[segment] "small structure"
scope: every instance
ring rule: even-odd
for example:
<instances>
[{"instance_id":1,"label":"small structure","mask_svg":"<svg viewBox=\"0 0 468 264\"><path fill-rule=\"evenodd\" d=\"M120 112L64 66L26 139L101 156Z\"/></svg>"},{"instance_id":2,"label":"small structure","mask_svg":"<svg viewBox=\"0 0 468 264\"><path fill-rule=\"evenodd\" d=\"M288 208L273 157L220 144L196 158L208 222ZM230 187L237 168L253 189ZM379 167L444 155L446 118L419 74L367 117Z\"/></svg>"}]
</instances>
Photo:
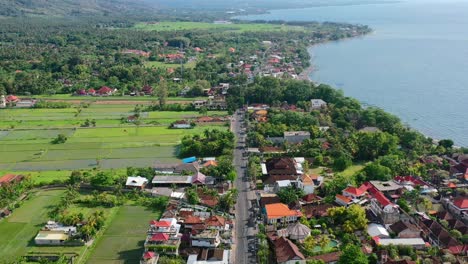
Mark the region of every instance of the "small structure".
<instances>
[{"instance_id":1,"label":"small structure","mask_svg":"<svg viewBox=\"0 0 468 264\"><path fill-rule=\"evenodd\" d=\"M390 235L384 226L378 224L372 223L368 225L367 229L367 233L372 237L386 238L390 237Z\"/></svg>"},{"instance_id":2,"label":"small structure","mask_svg":"<svg viewBox=\"0 0 468 264\"><path fill-rule=\"evenodd\" d=\"M182 162L186 164L191 163L193 163L197 161L197 158L194 156L190 157L189 157L182 159Z\"/></svg>"},{"instance_id":3,"label":"small structure","mask_svg":"<svg viewBox=\"0 0 468 264\"><path fill-rule=\"evenodd\" d=\"M69 238L69 235L63 232L64 231L59 231L41 230L37 235L35 238L35 244L40 245L61 245L65 243Z\"/></svg>"},{"instance_id":4,"label":"small structure","mask_svg":"<svg viewBox=\"0 0 468 264\"><path fill-rule=\"evenodd\" d=\"M102 86L96 93L100 96L109 96L114 95L112 94L116 91L115 90L111 88L106 86Z\"/></svg>"},{"instance_id":5,"label":"small structure","mask_svg":"<svg viewBox=\"0 0 468 264\"><path fill-rule=\"evenodd\" d=\"M360 129L359 128L359 132L366 133L374 133L381 132L381 130L379 128L375 127L365 127Z\"/></svg>"},{"instance_id":6,"label":"small structure","mask_svg":"<svg viewBox=\"0 0 468 264\"><path fill-rule=\"evenodd\" d=\"M294 224L288 226L287 230L288 236L291 239L301 241L305 239L306 237L310 236L311 232L310 228L298 222Z\"/></svg>"},{"instance_id":7,"label":"small structure","mask_svg":"<svg viewBox=\"0 0 468 264\"><path fill-rule=\"evenodd\" d=\"M171 126L172 128L179 129L187 129L192 128L192 124L188 121L184 120L178 120L174 122L173 122Z\"/></svg>"},{"instance_id":8,"label":"small structure","mask_svg":"<svg viewBox=\"0 0 468 264\"><path fill-rule=\"evenodd\" d=\"M137 121L138 120L138 116L134 115L129 116L127 118L127 122L129 123L133 123Z\"/></svg>"},{"instance_id":9,"label":"small structure","mask_svg":"<svg viewBox=\"0 0 468 264\"><path fill-rule=\"evenodd\" d=\"M144 189L148 182L148 178L147 180L146 178L139 176L135 177L128 177L126 183L126 187L129 188L140 189Z\"/></svg>"},{"instance_id":10,"label":"small structure","mask_svg":"<svg viewBox=\"0 0 468 264\"><path fill-rule=\"evenodd\" d=\"M1 95L0 98L0 108L6 108L6 99L5 95Z\"/></svg>"},{"instance_id":11,"label":"small structure","mask_svg":"<svg viewBox=\"0 0 468 264\"><path fill-rule=\"evenodd\" d=\"M324 100L320 99L311 99L311 110L319 110L323 108L326 108L327 107L327 103Z\"/></svg>"},{"instance_id":12,"label":"small structure","mask_svg":"<svg viewBox=\"0 0 468 264\"><path fill-rule=\"evenodd\" d=\"M156 253L151 251L148 251L144 253L141 260L140 259L140 264L157 264L159 259L159 254Z\"/></svg>"},{"instance_id":13,"label":"small structure","mask_svg":"<svg viewBox=\"0 0 468 264\"><path fill-rule=\"evenodd\" d=\"M415 226L407 222L401 220L389 226L389 230L393 233L399 238L416 238L420 237L421 232L418 227Z\"/></svg>"}]
</instances>

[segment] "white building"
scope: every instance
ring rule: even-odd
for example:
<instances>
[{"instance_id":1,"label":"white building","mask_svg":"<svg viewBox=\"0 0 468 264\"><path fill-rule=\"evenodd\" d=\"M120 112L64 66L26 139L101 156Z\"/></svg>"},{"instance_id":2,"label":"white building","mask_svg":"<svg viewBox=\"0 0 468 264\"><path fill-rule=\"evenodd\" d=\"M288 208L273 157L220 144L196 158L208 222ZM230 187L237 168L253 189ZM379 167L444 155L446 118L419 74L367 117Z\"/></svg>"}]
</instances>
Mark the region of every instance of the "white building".
<instances>
[{"instance_id":1,"label":"white building","mask_svg":"<svg viewBox=\"0 0 468 264\"><path fill-rule=\"evenodd\" d=\"M328 107L327 106L327 103L321 99L311 99L311 109L314 110L318 110L324 108Z\"/></svg>"}]
</instances>

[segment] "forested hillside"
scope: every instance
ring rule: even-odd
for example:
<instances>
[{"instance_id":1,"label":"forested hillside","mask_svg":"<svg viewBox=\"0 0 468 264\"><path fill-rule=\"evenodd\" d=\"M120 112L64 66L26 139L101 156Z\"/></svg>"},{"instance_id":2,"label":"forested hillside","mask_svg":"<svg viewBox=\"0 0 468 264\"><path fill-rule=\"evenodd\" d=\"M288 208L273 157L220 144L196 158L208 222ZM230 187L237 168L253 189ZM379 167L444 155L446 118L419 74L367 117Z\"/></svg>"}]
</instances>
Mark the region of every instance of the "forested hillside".
<instances>
[{"instance_id":1,"label":"forested hillside","mask_svg":"<svg viewBox=\"0 0 468 264\"><path fill-rule=\"evenodd\" d=\"M96 15L106 15L118 13L122 14L127 13L135 12L139 10L147 10L148 5L139 0L0 0L0 16L13 16L36 15L56 16L83 15L87 15L91 14Z\"/></svg>"}]
</instances>

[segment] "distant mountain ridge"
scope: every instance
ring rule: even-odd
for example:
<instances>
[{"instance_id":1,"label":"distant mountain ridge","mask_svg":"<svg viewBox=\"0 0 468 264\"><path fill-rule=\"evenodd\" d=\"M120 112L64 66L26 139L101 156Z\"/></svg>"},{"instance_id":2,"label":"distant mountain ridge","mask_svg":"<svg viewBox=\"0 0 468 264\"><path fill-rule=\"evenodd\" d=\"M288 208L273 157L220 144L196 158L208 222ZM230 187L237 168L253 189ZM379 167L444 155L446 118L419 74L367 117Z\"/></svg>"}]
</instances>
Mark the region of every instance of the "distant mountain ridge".
<instances>
[{"instance_id":1,"label":"distant mountain ridge","mask_svg":"<svg viewBox=\"0 0 468 264\"><path fill-rule=\"evenodd\" d=\"M150 6L146 3L140 0L0 0L0 16L56 16L101 15L133 13L145 10L147 11Z\"/></svg>"}]
</instances>

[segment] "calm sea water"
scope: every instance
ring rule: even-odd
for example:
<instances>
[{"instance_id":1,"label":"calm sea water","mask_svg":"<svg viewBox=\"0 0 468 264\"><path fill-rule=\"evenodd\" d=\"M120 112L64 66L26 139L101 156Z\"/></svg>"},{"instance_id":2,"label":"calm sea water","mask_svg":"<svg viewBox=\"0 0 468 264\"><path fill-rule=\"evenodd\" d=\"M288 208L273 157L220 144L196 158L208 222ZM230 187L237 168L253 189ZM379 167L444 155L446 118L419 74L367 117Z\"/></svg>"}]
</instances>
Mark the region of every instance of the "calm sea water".
<instances>
[{"instance_id":1,"label":"calm sea water","mask_svg":"<svg viewBox=\"0 0 468 264\"><path fill-rule=\"evenodd\" d=\"M355 23L369 25L375 30L372 34L358 38L327 43L310 48L313 64L318 68L310 77L315 81L332 85L343 90L346 95L354 97L367 104L380 107L400 117L403 122L429 136L437 139L452 138L458 146L468 146L468 0L446 0L434 1L410 0L397 3L343 6L320 7L296 10L274 10L269 14L246 17L250 19L277 19L301 21L326 21Z\"/></svg>"}]
</instances>

